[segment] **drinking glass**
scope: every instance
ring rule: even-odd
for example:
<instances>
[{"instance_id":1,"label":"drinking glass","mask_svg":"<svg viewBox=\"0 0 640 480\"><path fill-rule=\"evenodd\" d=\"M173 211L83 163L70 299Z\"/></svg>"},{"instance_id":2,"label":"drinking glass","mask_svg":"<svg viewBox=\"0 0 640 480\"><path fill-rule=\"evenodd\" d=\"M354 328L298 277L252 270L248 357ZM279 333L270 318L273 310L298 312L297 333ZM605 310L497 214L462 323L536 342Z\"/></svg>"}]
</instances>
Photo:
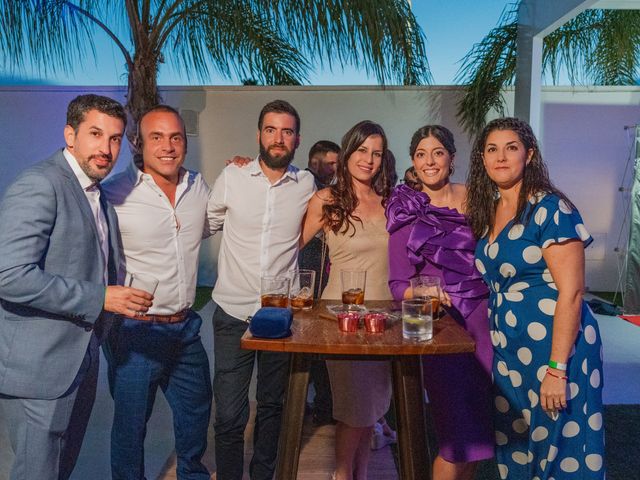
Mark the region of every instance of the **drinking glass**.
<instances>
[{"instance_id":1,"label":"drinking glass","mask_svg":"<svg viewBox=\"0 0 640 480\"><path fill-rule=\"evenodd\" d=\"M287 276L277 275L278 276L265 275L260 278L261 307L274 307L287 308L289 305L289 300L290 280Z\"/></svg>"},{"instance_id":2,"label":"drinking glass","mask_svg":"<svg viewBox=\"0 0 640 480\"><path fill-rule=\"evenodd\" d=\"M419 342L431 340L433 335L433 323L431 309L431 302L426 302L420 299L402 300L402 322L403 338L410 340Z\"/></svg>"},{"instance_id":3,"label":"drinking glass","mask_svg":"<svg viewBox=\"0 0 640 480\"><path fill-rule=\"evenodd\" d=\"M289 297L292 309L311 310L313 307L315 280L315 271L308 269L300 269L291 272L291 284Z\"/></svg>"},{"instance_id":4,"label":"drinking glass","mask_svg":"<svg viewBox=\"0 0 640 480\"><path fill-rule=\"evenodd\" d=\"M362 270L341 270L342 298L343 304L355 304L360 305L364 304L365 289L366 283L366 271Z\"/></svg>"},{"instance_id":5,"label":"drinking glass","mask_svg":"<svg viewBox=\"0 0 640 480\"><path fill-rule=\"evenodd\" d=\"M156 290L159 283L159 280L153 276L148 274L140 273L127 272L125 279L125 285L134 288L145 291L154 296Z\"/></svg>"},{"instance_id":6,"label":"drinking glass","mask_svg":"<svg viewBox=\"0 0 640 480\"><path fill-rule=\"evenodd\" d=\"M438 319L439 309L442 297L442 291L439 277L423 275L420 275L410 279L410 281L412 292L412 298L431 302L431 307L432 315L434 320Z\"/></svg>"}]
</instances>

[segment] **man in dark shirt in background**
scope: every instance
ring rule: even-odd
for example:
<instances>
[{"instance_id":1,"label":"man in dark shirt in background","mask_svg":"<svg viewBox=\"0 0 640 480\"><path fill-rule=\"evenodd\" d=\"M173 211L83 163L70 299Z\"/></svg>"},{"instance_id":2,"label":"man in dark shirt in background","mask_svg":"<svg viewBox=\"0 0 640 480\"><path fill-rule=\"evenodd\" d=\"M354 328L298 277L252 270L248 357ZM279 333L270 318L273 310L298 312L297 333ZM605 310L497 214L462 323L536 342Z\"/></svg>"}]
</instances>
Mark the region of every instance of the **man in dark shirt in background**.
<instances>
[{"instance_id":1,"label":"man in dark shirt in background","mask_svg":"<svg viewBox=\"0 0 640 480\"><path fill-rule=\"evenodd\" d=\"M320 140L313 145L310 150L307 170L313 174L318 191L332 184L335 174L340 148L336 143L326 140ZM314 386L315 396L311 407L314 426L320 426L334 422L332 415L332 401L330 384L325 361L314 361L311 366L310 373L310 379ZM314 238L299 252L299 269L310 269L316 271L315 298L319 298L327 282L328 276L328 252L323 240L323 232Z\"/></svg>"}]
</instances>

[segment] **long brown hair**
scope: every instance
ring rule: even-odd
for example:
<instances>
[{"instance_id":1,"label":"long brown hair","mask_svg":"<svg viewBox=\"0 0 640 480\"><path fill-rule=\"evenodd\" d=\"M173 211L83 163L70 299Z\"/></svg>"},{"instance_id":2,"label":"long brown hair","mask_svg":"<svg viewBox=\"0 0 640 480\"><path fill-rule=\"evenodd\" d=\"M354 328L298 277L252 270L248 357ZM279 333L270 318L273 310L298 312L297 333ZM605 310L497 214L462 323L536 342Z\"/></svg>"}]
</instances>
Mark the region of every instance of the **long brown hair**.
<instances>
[{"instance_id":1,"label":"long brown hair","mask_svg":"<svg viewBox=\"0 0 640 480\"><path fill-rule=\"evenodd\" d=\"M348 161L351 155L372 135L380 135L383 141L383 149L381 166L372 180L372 187L375 192L382 197L384 206L394 185L395 168L390 167L394 159L388 154L386 134L381 126L369 120L365 120L354 125L342 138L341 151L338 158L336 176L336 183L329 188L332 196L332 201L323 206L323 215L322 219L325 225L336 234L342 229L343 235L353 226L355 232L354 220L362 223L361 219L353 213L358 205L358 200L354 190L352 177L348 169Z\"/></svg>"},{"instance_id":2,"label":"long brown hair","mask_svg":"<svg viewBox=\"0 0 640 480\"><path fill-rule=\"evenodd\" d=\"M509 130L515 132L524 146L526 151L533 150L532 158L525 167L522 185L519 195L515 218L516 223L527 224L534 209L530 209L526 216L525 211L529 199L536 194L547 193L556 194L574 209L573 205L562 192L555 187L549 178L548 170L543 160L535 135L527 122L513 117L504 117L489 122L475 141L471 156L470 168L467 179L467 201L466 206L467 218L475 236L479 238L494 228L496 206L498 198L498 188L488 175L483 162L483 155L488 135L496 130Z\"/></svg>"}]
</instances>

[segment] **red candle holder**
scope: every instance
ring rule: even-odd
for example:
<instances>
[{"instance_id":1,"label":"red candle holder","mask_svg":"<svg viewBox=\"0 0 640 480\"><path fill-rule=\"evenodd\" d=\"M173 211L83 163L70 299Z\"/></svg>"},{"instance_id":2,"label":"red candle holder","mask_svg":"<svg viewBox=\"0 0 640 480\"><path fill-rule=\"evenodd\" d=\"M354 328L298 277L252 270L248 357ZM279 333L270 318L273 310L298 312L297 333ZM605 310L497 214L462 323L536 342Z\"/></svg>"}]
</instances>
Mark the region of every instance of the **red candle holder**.
<instances>
[{"instance_id":1,"label":"red candle holder","mask_svg":"<svg viewBox=\"0 0 640 480\"><path fill-rule=\"evenodd\" d=\"M364 317L364 323L367 333L383 333L386 328L386 318L387 316L383 313L367 313Z\"/></svg>"},{"instance_id":2,"label":"red candle holder","mask_svg":"<svg viewBox=\"0 0 640 480\"><path fill-rule=\"evenodd\" d=\"M357 331L360 319L360 314L356 312L345 312L337 314L338 324L339 329L343 332L352 333Z\"/></svg>"}]
</instances>

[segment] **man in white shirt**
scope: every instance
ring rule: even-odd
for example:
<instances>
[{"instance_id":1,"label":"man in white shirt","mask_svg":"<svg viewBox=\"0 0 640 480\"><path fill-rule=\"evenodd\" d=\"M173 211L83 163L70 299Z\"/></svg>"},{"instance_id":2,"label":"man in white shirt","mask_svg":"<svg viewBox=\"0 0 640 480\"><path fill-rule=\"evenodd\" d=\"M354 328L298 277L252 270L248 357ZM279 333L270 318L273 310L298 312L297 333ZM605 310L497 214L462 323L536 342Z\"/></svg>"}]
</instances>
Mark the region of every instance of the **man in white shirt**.
<instances>
[{"instance_id":1,"label":"man in white shirt","mask_svg":"<svg viewBox=\"0 0 640 480\"><path fill-rule=\"evenodd\" d=\"M105 348L109 365L110 390L114 400L114 416L111 439L112 479L144 480L144 442L147 421L152 411L157 389L161 388L173 412L178 479L208 480L210 475L201 460L206 448L211 405L211 383L208 359L199 335L202 319L191 309L195 296L198 256L202 238L212 233L207 222L207 207L210 189L199 173L182 168L187 150L187 140L183 121L178 112L170 106L159 105L146 112L139 121L137 147L140 152L126 171L105 182L104 191L117 212L124 255L124 269L130 277L143 275L157 281L153 305L146 314L140 313L125 318L113 329Z\"/></svg>"},{"instance_id":2,"label":"man in white shirt","mask_svg":"<svg viewBox=\"0 0 640 480\"><path fill-rule=\"evenodd\" d=\"M151 304L152 296L142 291L115 285L119 251L115 212L100 193L99 182L108 175L117 160L126 123L123 106L111 98L95 95L80 95L69 103L64 134L66 146L48 159L26 170L9 186L0 205L0 381L0 412L7 422L11 447L15 454L10 476L11 480L66 480L72 473L82 442L95 397L100 345L111 325L111 313L126 314L145 312Z\"/></svg>"},{"instance_id":3,"label":"man in white shirt","mask_svg":"<svg viewBox=\"0 0 640 480\"><path fill-rule=\"evenodd\" d=\"M248 320L260 307L260 275L283 275L296 268L301 224L309 199L315 190L313 175L290 165L299 142L300 118L295 109L286 101L276 100L264 106L259 116L257 138L261 154L245 167L229 165L217 179L213 188L209 212L218 229L224 227L218 262L218 278L212 296L218 307L214 315L214 345L215 451L218 480L241 480L243 472L244 432L249 416L248 388L257 355L257 411L254 432L254 452L250 467L251 480L272 479L275 465L284 391L288 370L288 354L240 350L240 338L248 327Z\"/></svg>"}]
</instances>

